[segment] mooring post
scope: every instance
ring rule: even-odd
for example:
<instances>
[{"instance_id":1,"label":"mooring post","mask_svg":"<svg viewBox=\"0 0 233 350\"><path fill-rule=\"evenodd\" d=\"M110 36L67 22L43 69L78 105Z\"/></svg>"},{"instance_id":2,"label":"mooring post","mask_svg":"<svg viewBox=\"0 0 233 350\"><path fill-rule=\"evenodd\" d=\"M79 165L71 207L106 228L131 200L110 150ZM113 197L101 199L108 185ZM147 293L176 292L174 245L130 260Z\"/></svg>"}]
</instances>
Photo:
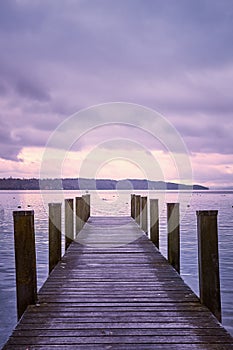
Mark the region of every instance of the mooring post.
<instances>
[{"instance_id":1,"label":"mooring post","mask_svg":"<svg viewBox=\"0 0 233 350\"><path fill-rule=\"evenodd\" d=\"M89 219L90 215L90 194L87 194L83 197L85 197L86 209L86 210L87 214L86 212L85 222Z\"/></svg>"},{"instance_id":2,"label":"mooring post","mask_svg":"<svg viewBox=\"0 0 233 350\"><path fill-rule=\"evenodd\" d=\"M218 242L218 236L217 219L218 211L214 210L209 211L196 211L197 217L198 243L199 276L200 298L201 302L208 307L218 320L221 322L221 303L220 288L219 265Z\"/></svg>"},{"instance_id":3,"label":"mooring post","mask_svg":"<svg viewBox=\"0 0 233 350\"><path fill-rule=\"evenodd\" d=\"M74 224L73 205L73 199L65 199L65 250L67 249L73 240L74 238Z\"/></svg>"},{"instance_id":4,"label":"mooring post","mask_svg":"<svg viewBox=\"0 0 233 350\"><path fill-rule=\"evenodd\" d=\"M142 198L140 195L139 202L140 210L139 221L139 225L141 229L142 227Z\"/></svg>"},{"instance_id":5,"label":"mooring post","mask_svg":"<svg viewBox=\"0 0 233 350\"><path fill-rule=\"evenodd\" d=\"M83 217L82 215L83 221L83 226L90 216L90 195L88 194L86 194L82 196L83 200Z\"/></svg>"},{"instance_id":6,"label":"mooring post","mask_svg":"<svg viewBox=\"0 0 233 350\"><path fill-rule=\"evenodd\" d=\"M143 231L147 234L148 234L148 214L147 201L147 197L141 197L141 226Z\"/></svg>"},{"instance_id":7,"label":"mooring post","mask_svg":"<svg viewBox=\"0 0 233 350\"><path fill-rule=\"evenodd\" d=\"M134 220L135 218L135 194L131 194L131 216Z\"/></svg>"},{"instance_id":8,"label":"mooring post","mask_svg":"<svg viewBox=\"0 0 233 350\"><path fill-rule=\"evenodd\" d=\"M89 215L88 213L88 219L91 215L91 197L92 196L88 195L89 200L88 198L88 203L89 209L88 207L89 212L88 210Z\"/></svg>"},{"instance_id":9,"label":"mooring post","mask_svg":"<svg viewBox=\"0 0 233 350\"><path fill-rule=\"evenodd\" d=\"M82 209L79 210L81 211L79 216L82 220L82 227L83 227L88 218L88 200L87 195L83 195L82 198L83 202L82 205Z\"/></svg>"},{"instance_id":10,"label":"mooring post","mask_svg":"<svg viewBox=\"0 0 233 350\"><path fill-rule=\"evenodd\" d=\"M179 203L167 203L167 214L168 236L168 260L171 265L175 268L178 273L180 273L180 233L179 212Z\"/></svg>"},{"instance_id":11,"label":"mooring post","mask_svg":"<svg viewBox=\"0 0 233 350\"><path fill-rule=\"evenodd\" d=\"M140 195L136 195L135 198L135 219L136 223L140 226L140 222L141 208L141 197Z\"/></svg>"},{"instance_id":12,"label":"mooring post","mask_svg":"<svg viewBox=\"0 0 233 350\"><path fill-rule=\"evenodd\" d=\"M83 226L85 221L86 211L85 199L82 197L76 197L76 208L75 212L76 216L76 231L75 229L76 237L78 234L81 230Z\"/></svg>"},{"instance_id":13,"label":"mooring post","mask_svg":"<svg viewBox=\"0 0 233 350\"><path fill-rule=\"evenodd\" d=\"M49 273L50 273L60 260L62 251L61 248L61 203L49 203Z\"/></svg>"},{"instance_id":14,"label":"mooring post","mask_svg":"<svg viewBox=\"0 0 233 350\"><path fill-rule=\"evenodd\" d=\"M150 238L151 240L158 249L159 249L159 214L158 199L150 199Z\"/></svg>"},{"instance_id":15,"label":"mooring post","mask_svg":"<svg viewBox=\"0 0 233 350\"><path fill-rule=\"evenodd\" d=\"M28 305L36 303L37 299L37 288L36 265L35 235L34 226L34 210L30 210L26 211L13 211L14 227L14 236L15 256L16 278L17 304L17 315L19 320L26 309Z\"/></svg>"}]
</instances>

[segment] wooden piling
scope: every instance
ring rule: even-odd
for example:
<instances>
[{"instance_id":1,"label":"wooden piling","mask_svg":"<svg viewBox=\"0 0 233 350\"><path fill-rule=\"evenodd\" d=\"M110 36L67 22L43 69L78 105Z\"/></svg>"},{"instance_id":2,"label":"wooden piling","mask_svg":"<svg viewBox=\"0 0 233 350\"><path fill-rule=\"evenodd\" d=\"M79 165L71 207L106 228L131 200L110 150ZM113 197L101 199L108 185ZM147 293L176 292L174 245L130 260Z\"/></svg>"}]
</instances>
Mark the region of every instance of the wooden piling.
<instances>
[{"instance_id":1,"label":"wooden piling","mask_svg":"<svg viewBox=\"0 0 233 350\"><path fill-rule=\"evenodd\" d=\"M141 196L139 195L135 195L135 219L136 223L140 226L140 222L141 208Z\"/></svg>"},{"instance_id":2,"label":"wooden piling","mask_svg":"<svg viewBox=\"0 0 233 350\"><path fill-rule=\"evenodd\" d=\"M150 199L150 238L151 240L158 249L159 249L159 214L158 199Z\"/></svg>"},{"instance_id":3,"label":"wooden piling","mask_svg":"<svg viewBox=\"0 0 233 350\"><path fill-rule=\"evenodd\" d=\"M60 260L61 258L61 207L61 203L49 203L49 274Z\"/></svg>"},{"instance_id":4,"label":"wooden piling","mask_svg":"<svg viewBox=\"0 0 233 350\"><path fill-rule=\"evenodd\" d=\"M168 260L171 265L175 268L178 273L180 273L180 233L179 212L179 203L167 203L167 216L168 242Z\"/></svg>"},{"instance_id":5,"label":"wooden piling","mask_svg":"<svg viewBox=\"0 0 233 350\"><path fill-rule=\"evenodd\" d=\"M73 205L73 199L65 199L65 250L67 249L73 240L74 238L74 224Z\"/></svg>"},{"instance_id":6,"label":"wooden piling","mask_svg":"<svg viewBox=\"0 0 233 350\"><path fill-rule=\"evenodd\" d=\"M82 227L83 227L88 218L88 200L87 195L84 195L82 196L83 202L82 212L80 217L82 218Z\"/></svg>"},{"instance_id":7,"label":"wooden piling","mask_svg":"<svg viewBox=\"0 0 233 350\"><path fill-rule=\"evenodd\" d=\"M147 234L148 234L148 214L147 201L147 197L141 197L141 226L143 231Z\"/></svg>"},{"instance_id":8,"label":"wooden piling","mask_svg":"<svg viewBox=\"0 0 233 350\"><path fill-rule=\"evenodd\" d=\"M75 230L76 236L77 236L79 232L80 232L83 227L86 215L86 208L85 199L82 197L76 197L76 202L75 200L76 206L76 211L75 209L76 219L76 226Z\"/></svg>"},{"instance_id":9,"label":"wooden piling","mask_svg":"<svg viewBox=\"0 0 233 350\"><path fill-rule=\"evenodd\" d=\"M131 194L131 216L134 220L135 218L135 194Z\"/></svg>"},{"instance_id":10,"label":"wooden piling","mask_svg":"<svg viewBox=\"0 0 233 350\"><path fill-rule=\"evenodd\" d=\"M83 220L84 218L84 223L89 219L90 215L90 196L91 195L87 194L82 196L84 200L84 215Z\"/></svg>"},{"instance_id":11,"label":"wooden piling","mask_svg":"<svg viewBox=\"0 0 233 350\"><path fill-rule=\"evenodd\" d=\"M218 320L221 322L221 304L220 289L219 266L218 243L218 236L217 219L218 211L213 210L211 211L196 211L197 217L198 241L199 276L200 298L201 302L208 307Z\"/></svg>"},{"instance_id":12,"label":"wooden piling","mask_svg":"<svg viewBox=\"0 0 233 350\"><path fill-rule=\"evenodd\" d=\"M88 211L88 214L87 221L91 215L91 198L89 193L87 196Z\"/></svg>"},{"instance_id":13,"label":"wooden piling","mask_svg":"<svg viewBox=\"0 0 233 350\"><path fill-rule=\"evenodd\" d=\"M14 237L15 255L16 277L17 303L17 309L18 321L26 309L28 305L36 303L37 299L37 288L36 265L35 237L34 224L34 213L33 209L28 211L13 211L14 227Z\"/></svg>"}]
</instances>

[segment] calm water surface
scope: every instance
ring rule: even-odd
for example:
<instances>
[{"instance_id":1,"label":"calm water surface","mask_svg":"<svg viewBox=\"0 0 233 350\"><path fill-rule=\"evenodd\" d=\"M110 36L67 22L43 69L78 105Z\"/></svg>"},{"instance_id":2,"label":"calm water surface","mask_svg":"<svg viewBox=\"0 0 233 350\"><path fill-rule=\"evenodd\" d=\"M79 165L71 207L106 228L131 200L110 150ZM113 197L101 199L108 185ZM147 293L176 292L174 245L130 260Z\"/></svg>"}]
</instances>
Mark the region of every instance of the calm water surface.
<instances>
[{"instance_id":1,"label":"calm water surface","mask_svg":"<svg viewBox=\"0 0 233 350\"><path fill-rule=\"evenodd\" d=\"M152 192L137 191L138 194L147 195L151 198L159 198L160 216L160 249L163 255L167 256L166 225L166 202L179 202L181 211L181 274L186 283L199 295L198 285L196 210L218 210L219 243L221 291L223 324L233 336L233 192L196 192L192 193L184 192L180 193L174 192ZM13 225L12 210L35 210L36 247L37 253L37 266L38 288L40 288L48 275L48 236L47 203L60 201L65 198L73 198L84 193L77 191L66 191L62 193L47 192L42 195L39 191L0 191L0 301L1 305L0 322L0 347L4 344L16 324L16 298L14 256ZM100 191L91 193L91 215L117 215L130 215L130 193L126 191Z\"/></svg>"}]
</instances>

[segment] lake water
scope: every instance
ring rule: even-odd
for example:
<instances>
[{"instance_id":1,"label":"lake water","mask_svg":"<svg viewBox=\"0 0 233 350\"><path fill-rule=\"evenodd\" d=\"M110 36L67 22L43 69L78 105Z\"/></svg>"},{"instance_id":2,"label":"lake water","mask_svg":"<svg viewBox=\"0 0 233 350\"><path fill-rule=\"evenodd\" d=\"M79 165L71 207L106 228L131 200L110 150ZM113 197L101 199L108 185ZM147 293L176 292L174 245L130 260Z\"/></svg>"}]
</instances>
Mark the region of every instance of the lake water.
<instances>
[{"instance_id":1,"label":"lake water","mask_svg":"<svg viewBox=\"0 0 233 350\"><path fill-rule=\"evenodd\" d=\"M197 237L196 220L196 210L218 210L219 245L222 312L222 322L226 329L233 335L233 192L204 191L200 192L180 192L170 191L166 192L158 191L136 191L140 194L159 199L160 217L160 249L163 255L167 255L167 249L166 202L179 202L181 217L181 276L194 291L198 295ZM4 344L17 322L16 309L15 269L14 254L13 226L12 211L17 210L33 209L35 213L35 224L37 259L37 268L38 288L40 288L48 275L48 222L47 203L61 201L65 198L73 198L84 193L77 191L66 191L57 193L48 191L42 194L38 191L0 191L0 302L1 306L0 321L0 347ZM126 191L91 191L91 215L115 216L130 215L130 193Z\"/></svg>"}]
</instances>

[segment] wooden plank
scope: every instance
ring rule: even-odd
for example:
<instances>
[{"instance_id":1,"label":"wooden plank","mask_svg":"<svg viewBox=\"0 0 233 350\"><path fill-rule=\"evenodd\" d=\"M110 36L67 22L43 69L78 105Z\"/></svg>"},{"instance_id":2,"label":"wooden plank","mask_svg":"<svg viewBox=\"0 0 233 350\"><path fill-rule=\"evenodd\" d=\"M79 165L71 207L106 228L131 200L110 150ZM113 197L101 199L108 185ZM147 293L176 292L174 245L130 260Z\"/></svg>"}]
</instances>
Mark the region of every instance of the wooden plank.
<instances>
[{"instance_id":1,"label":"wooden plank","mask_svg":"<svg viewBox=\"0 0 233 350\"><path fill-rule=\"evenodd\" d=\"M206 330L210 329L210 332L214 332L219 330L219 324L210 327L208 321L202 322L199 326L199 319L197 319L196 322L191 324L191 326L187 319L186 322L155 322L151 323L145 322L113 322L109 323L105 322L104 323L94 322L85 322L87 323L75 322L73 319L73 322L69 322L66 320L56 321L52 320L43 322L45 320L39 320L40 322L29 323L25 322L21 322L15 329L22 330L46 330L50 329L59 331L62 330L70 330L89 329L87 330L96 329L127 329L135 328L140 329L154 328L157 329L185 329L202 330Z\"/></svg>"},{"instance_id":2,"label":"wooden plank","mask_svg":"<svg viewBox=\"0 0 233 350\"><path fill-rule=\"evenodd\" d=\"M156 350L200 350L233 350L233 346L230 344L213 344L213 343L202 345L204 344L174 344L170 343L160 344L156 344L156 349L154 344L147 344L143 343L131 344L120 343L114 344L108 345L110 344L98 344L95 343L91 344L75 344L75 349L80 350L107 350L111 349L116 350L122 349L123 350ZM46 350L73 350L74 348L73 344L69 345L62 344L56 345L46 344ZM9 345L7 349L14 350L25 350L25 345L19 345L13 344L15 345ZM30 346L30 350L34 349L37 350L45 350L45 345L33 345L33 347Z\"/></svg>"},{"instance_id":3,"label":"wooden plank","mask_svg":"<svg viewBox=\"0 0 233 350\"><path fill-rule=\"evenodd\" d=\"M71 243L65 255L52 272L38 294L38 304L29 306L3 349L7 350L34 349L117 349L131 350L144 349L171 349L233 350L233 341L231 337L206 307L200 304L199 299L183 281L177 272L172 268L154 245L131 218L115 218L91 217L78 236L78 241ZM113 237L115 242L110 245Z\"/></svg>"},{"instance_id":4,"label":"wooden plank","mask_svg":"<svg viewBox=\"0 0 233 350\"><path fill-rule=\"evenodd\" d=\"M143 343L131 344L120 343L114 344L108 345L110 344L99 344L94 343L90 344L75 344L75 349L80 350L110 350L108 349L117 350L121 349L124 350L156 350L200 350L233 350L233 345L229 344L213 344L213 343L202 345L204 344L174 344L170 343L160 344L156 344L156 349L154 344L147 344ZM73 350L74 348L73 344L69 345L62 344L56 345L46 344L46 350ZM6 349L13 350L25 350L25 345L19 345L15 344L13 345L9 345ZM33 345L33 347L30 346L30 350L34 349L37 350L45 350L45 345Z\"/></svg>"},{"instance_id":5,"label":"wooden plank","mask_svg":"<svg viewBox=\"0 0 233 350\"><path fill-rule=\"evenodd\" d=\"M61 345L68 344L72 345L81 344L115 344L119 343L130 344L138 344L139 341L142 344L150 343L153 344L162 344L167 342L169 336L169 343L178 344L219 344L223 343L225 344L232 343L230 338L227 342L226 338L213 335L211 336L198 336L194 334L191 336L171 336L173 335L166 336L162 336L138 335L132 336L128 335L124 336L113 336L109 330L109 333L103 334L99 336L90 337L86 336L81 337L71 336L64 337L57 332L56 336L37 336L31 337L13 336L10 340L11 345L15 344L24 345L28 346L36 344L42 345L52 344Z\"/></svg>"},{"instance_id":6,"label":"wooden plank","mask_svg":"<svg viewBox=\"0 0 233 350\"><path fill-rule=\"evenodd\" d=\"M137 328L138 329L128 328L118 328L112 329L97 328L93 329L65 330L60 330L59 337L101 337L104 335L113 337L136 336L142 336L146 337L150 336L161 337L174 337L174 341L176 337L187 337L202 336L209 340L209 336L213 342L213 333L212 329L180 329L182 328L173 329ZM58 332L55 330L41 329L43 330L17 330L13 332L13 336L22 338L47 337L57 337ZM215 333L214 338L217 344L217 336L221 342L223 336L225 337L219 329L215 329ZM157 342L161 342L158 339Z\"/></svg>"}]
</instances>

